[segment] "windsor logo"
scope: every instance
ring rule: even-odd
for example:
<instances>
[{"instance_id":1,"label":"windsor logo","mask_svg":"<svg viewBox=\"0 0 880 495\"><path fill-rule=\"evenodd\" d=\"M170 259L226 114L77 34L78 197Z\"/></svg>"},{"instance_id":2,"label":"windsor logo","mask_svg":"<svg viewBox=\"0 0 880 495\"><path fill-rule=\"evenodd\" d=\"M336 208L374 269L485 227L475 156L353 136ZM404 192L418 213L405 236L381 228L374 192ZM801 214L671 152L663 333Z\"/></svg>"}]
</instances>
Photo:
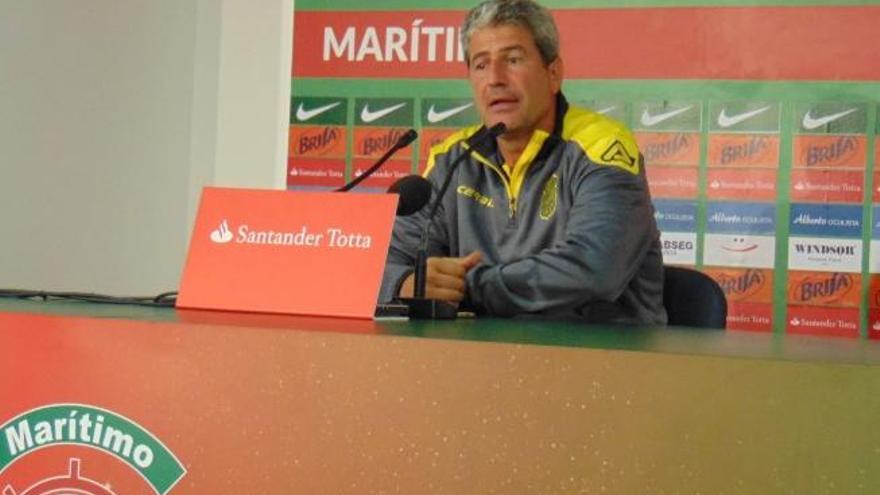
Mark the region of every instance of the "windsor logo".
<instances>
[{"instance_id":1,"label":"windsor logo","mask_svg":"<svg viewBox=\"0 0 880 495\"><path fill-rule=\"evenodd\" d=\"M0 484L4 495L47 494L97 494L114 493L110 486L125 487L130 478L129 473L136 473L134 478L141 478L157 495L166 495L186 473L182 464L166 446L150 432L130 419L107 410L80 404L52 404L25 412L2 425L2 445L0 449ZM63 449L65 457L70 455L68 476L58 476L59 466L45 461L53 449ZM81 459L90 459L90 479L80 475ZM124 468L121 472L118 462L103 462L108 454L122 462ZM97 477L105 481L102 485L93 480Z\"/></svg>"}]
</instances>

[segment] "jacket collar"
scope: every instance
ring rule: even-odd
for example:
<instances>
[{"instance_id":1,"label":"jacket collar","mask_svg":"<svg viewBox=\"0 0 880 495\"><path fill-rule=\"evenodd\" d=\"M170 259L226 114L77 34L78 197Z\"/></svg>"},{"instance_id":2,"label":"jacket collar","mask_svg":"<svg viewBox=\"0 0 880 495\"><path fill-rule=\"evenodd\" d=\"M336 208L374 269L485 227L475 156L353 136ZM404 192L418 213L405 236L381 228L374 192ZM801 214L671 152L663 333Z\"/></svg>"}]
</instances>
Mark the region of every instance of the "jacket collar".
<instances>
[{"instance_id":1,"label":"jacket collar","mask_svg":"<svg viewBox=\"0 0 880 495\"><path fill-rule=\"evenodd\" d=\"M562 135L564 124L565 115L569 109L569 105L561 90L556 96L555 104L556 108L553 130L544 142L540 150L533 161L540 163L548 156L558 144L562 142ZM504 161L498 149L497 140L493 139L479 143L480 139L487 132L487 128L484 124L468 139L468 143L471 147L476 143L475 152L490 159L494 163L500 166Z\"/></svg>"}]
</instances>

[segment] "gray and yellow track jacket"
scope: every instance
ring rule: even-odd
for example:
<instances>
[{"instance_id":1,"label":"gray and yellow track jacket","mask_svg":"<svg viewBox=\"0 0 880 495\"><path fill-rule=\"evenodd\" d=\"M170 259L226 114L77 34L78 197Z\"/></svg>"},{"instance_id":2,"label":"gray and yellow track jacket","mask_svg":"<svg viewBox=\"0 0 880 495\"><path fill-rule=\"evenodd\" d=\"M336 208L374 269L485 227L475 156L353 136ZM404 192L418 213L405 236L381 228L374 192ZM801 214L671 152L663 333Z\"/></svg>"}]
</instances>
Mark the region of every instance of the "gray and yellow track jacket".
<instances>
[{"instance_id":1,"label":"gray and yellow track jacket","mask_svg":"<svg viewBox=\"0 0 880 495\"><path fill-rule=\"evenodd\" d=\"M661 248L645 174L633 135L621 124L589 110L569 107L561 93L557 99L557 121L552 135L538 129L513 168L505 164L493 141L486 149L477 149L455 169L450 188L442 201L429 238L429 256L463 256L473 251L482 252L482 263L468 272L464 305L481 314L504 316L538 314L559 317L575 317L598 323L666 324L666 315L662 300L663 272ZM396 220L379 299L384 302L395 297L404 278L411 272L429 208ZM437 193L451 163L468 147L466 140L482 128L474 127L461 130L432 149L425 173Z\"/></svg>"}]
</instances>

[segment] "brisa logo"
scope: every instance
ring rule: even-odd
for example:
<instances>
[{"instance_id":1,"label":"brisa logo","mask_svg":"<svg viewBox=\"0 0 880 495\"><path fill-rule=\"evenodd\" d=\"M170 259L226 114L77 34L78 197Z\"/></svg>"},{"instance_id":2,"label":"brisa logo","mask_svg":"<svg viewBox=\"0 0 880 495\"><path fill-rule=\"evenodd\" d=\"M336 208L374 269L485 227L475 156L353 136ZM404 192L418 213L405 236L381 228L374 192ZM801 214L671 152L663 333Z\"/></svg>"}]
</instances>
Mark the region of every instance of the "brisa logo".
<instances>
[{"instance_id":1,"label":"brisa logo","mask_svg":"<svg viewBox=\"0 0 880 495\"><path fill-rule=\"evenodd\" d=\"M691 143L688 135L679 133L664 141L653 143L649 143L644 146L643 153L646 161L650 162L656 160L668 158L672 157L679 153L682 149L689 147Z\"/></svg>"},{"instance_id":2,"label":"brisa logo","mask_svg":"<svg viewBox=\"0 0 880 495\"><path fill-rule=\"evenodd\" d=\"M296 151L302 156L320 156L333 149L334 145L342 138L342 133L338 128L326 126L319 129L301 130L297 142Z\"/></svg>"},{"instance_id":3,"label":"brisa logo","mask_svg":"<svg viewBox=\"0 0 880 495\"><path fill-rule=\"evenodd\" d=\"M214 242L220 244L224 244L230 242L233 238L233 234L229 228L227 220L223 219L218 228L212 231L210 235L210 239Z\"/></svg>"},{"instance_id":4,"label":"brisa logo","mask_svg":"<svg viewBox=\"0 0 880 495\"><path fill-rule=\"evenodd\" d=\"M761 136L755 136L746 142L738 142L722 146L720 165L726 165L735 162L748 160L752 158L756 155L768 149L770 145L768 138Z\"/></svg>"},{"instance_id":5,"label":"brisa logo","mask_svg":"<svg viewBox=\"0 0 880 495\"><path fill-rule=\"evenodd\" d=\"M37 459L28 465L28 458L53 447L82 450L83 457L96 450L114 456L139 475L152 489L156 494L165 495L187 473L180 462L164 444L148 431L130 419L107 410L79 404L52 404L25 412L2 425L2 446L0 450L0 486L4 486L3 495L18 494L9 482L7 469L15 466L17 471L31 477L36 473L44 476L43 480L29 480L34 484L22 493L71 493L84 494L113 492L108 490L94 491L60 484L88 484L93 482L80 476L80 458L70 458L70 472L67 478L57 476L57 466L46 466Z\"/></svg>"},{"instance_id":6,"label":"brisa logo","mask_svg":"<svg viewBox=\"0 0 880 495\"><path fill-rule=\"evenodd\" d=\"M813 304L834 302L843 299L854 285L853 277L849 274L843 273L831 273L827 275L821 275L809 276L800 281L791 288L790 297L791 301L797 303L809 303Z\"/></svg>"},{"instance_id":7,"label":"brisa logo","mask_svg":"<svg viewBox=\"0 0 880 495\"><path fill-rule=\"evenodd\" d=\"M880 308L880 284L880 280L875 279L871 282L869 290L869 302L873 308ZM880 322L880 320L877 321Z\"/></svg>"},{"instance_id":8,"label":"brisa logo","mask_svg":"<svg viewBox=\"0 0 880 495\"><path fill-rule=\"evenodd\" d=\"M359 150L362 155L369 156L377 155L385 152L398 142L400 138L407 130L394 128L388 131L369 135L364 137L359 146Z\"/></svg>"},{"instance_id":9,"label":"brisa logo","mask_svg":"<svg viewBox=\"0 0 880 495\"><path fill-rule=\"evenodd\" d=\"M833 142L826 145L815 145L807 147L806 156L806 166L819 166L827 162L835 162L841 160L845 155L854 153L858 147L858 140L852 136L841 136Z\"/></svg>"},{"instance_id":10,"label":"brisa logo","mask_svg":"<svg viewBox=\"0 0 880 495\"><path fill-rule=\"evenodd\" d=\"M765 282L765 275L759 270L750 269L737 276L733 276L726 273L719 274L716 278L717 282L727 296L736 300L743 300L749 296L754 294L761 289Z\"/></svg>"}]
</instances>

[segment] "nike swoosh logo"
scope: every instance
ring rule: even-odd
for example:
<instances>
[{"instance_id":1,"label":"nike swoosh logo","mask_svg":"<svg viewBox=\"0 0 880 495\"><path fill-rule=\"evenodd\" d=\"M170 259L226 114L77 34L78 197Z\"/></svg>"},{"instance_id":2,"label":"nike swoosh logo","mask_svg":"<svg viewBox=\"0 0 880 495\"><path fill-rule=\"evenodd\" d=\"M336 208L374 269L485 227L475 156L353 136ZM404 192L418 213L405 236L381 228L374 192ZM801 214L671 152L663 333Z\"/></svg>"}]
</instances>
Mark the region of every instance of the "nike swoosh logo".
<instances>
[{"instance_id":1,"label":"nike swoosh logo","mask_svg":"<svg viewBox=\"0 0 880 495\"><path fill-rule=\"evenodd\" d=\"M431 105L428 112L427 117L428 122L433 123L437 123L447 119L459 113L472 106L474 103L469 103L443 111L437 112L434 105Z\"/></svg>"},{"instance_id":2,"label":"nike swoosh logo","mask_svg":"<svg viewBox=\"0 0 880 495\"><path fill-rule=\"evenodd\" d=\"M616 109L616 106L613 105L597 111L598 114L606 114Z\"/></svg>"},{"instance_id":3,"label":"nike swoosh logo","mask_svg":"<svg viewBox=\"0 0 880 495\"><path fill-rule=\"evenodd\" d=\"M729 116L726 113L726 108L723 108L717 119L718 125L723 128L731 127L760 114L772 108L769 105L764 107L742 113Z\"/></svg>"},{"instance_id":4,"label":"nike swoosh logo","mask_svg":"<svg viewBox=\"0 0 880 495\"><path fill-rule=\"evenodd\" d=\"M857 108L853 108L833 114L817 118L813 117L812 110L809 111L804 115L802 123L803 127L808 130L813 130L832 122L857 111Z\"/></svg>"},{"instance_id":5,"label":"nike swoosh logo","mask_svg":"<svg viewBox=\"0 0 880 495\"><path fill-rule=\"evenodd\" d=\"M338 101L333 103L323 106L308 110L303 107L303 103L299 104L296 111L296 116L297 120L301 121L305 121L309 120L334 108L342 103Z\"/></svg>"},{"instance_id":6,"label":"nike swoosh logo","mask_svg":"<svg viewBox=\"0 0 880 495\"><path fill-rule=\"evenodd\" d=\"M386 116L405 106L406 102L402 103L374 111L369 111L369 104L365 104L360 115L361 119L364 123L370 123Z\"/></svg>"},{"instance_id":7,"label":"nike swoosh logo","mask_svg":"<svg viewBox=\"0 0 880 495\"><path fill-rule=\"evenodd\" d=\"M646 108L641 115L641 124L647 127L653 126L690 110L694 106L690 105L689 106L677 109L654 115L650 114Z\"/></svg>"}]
</instances>

